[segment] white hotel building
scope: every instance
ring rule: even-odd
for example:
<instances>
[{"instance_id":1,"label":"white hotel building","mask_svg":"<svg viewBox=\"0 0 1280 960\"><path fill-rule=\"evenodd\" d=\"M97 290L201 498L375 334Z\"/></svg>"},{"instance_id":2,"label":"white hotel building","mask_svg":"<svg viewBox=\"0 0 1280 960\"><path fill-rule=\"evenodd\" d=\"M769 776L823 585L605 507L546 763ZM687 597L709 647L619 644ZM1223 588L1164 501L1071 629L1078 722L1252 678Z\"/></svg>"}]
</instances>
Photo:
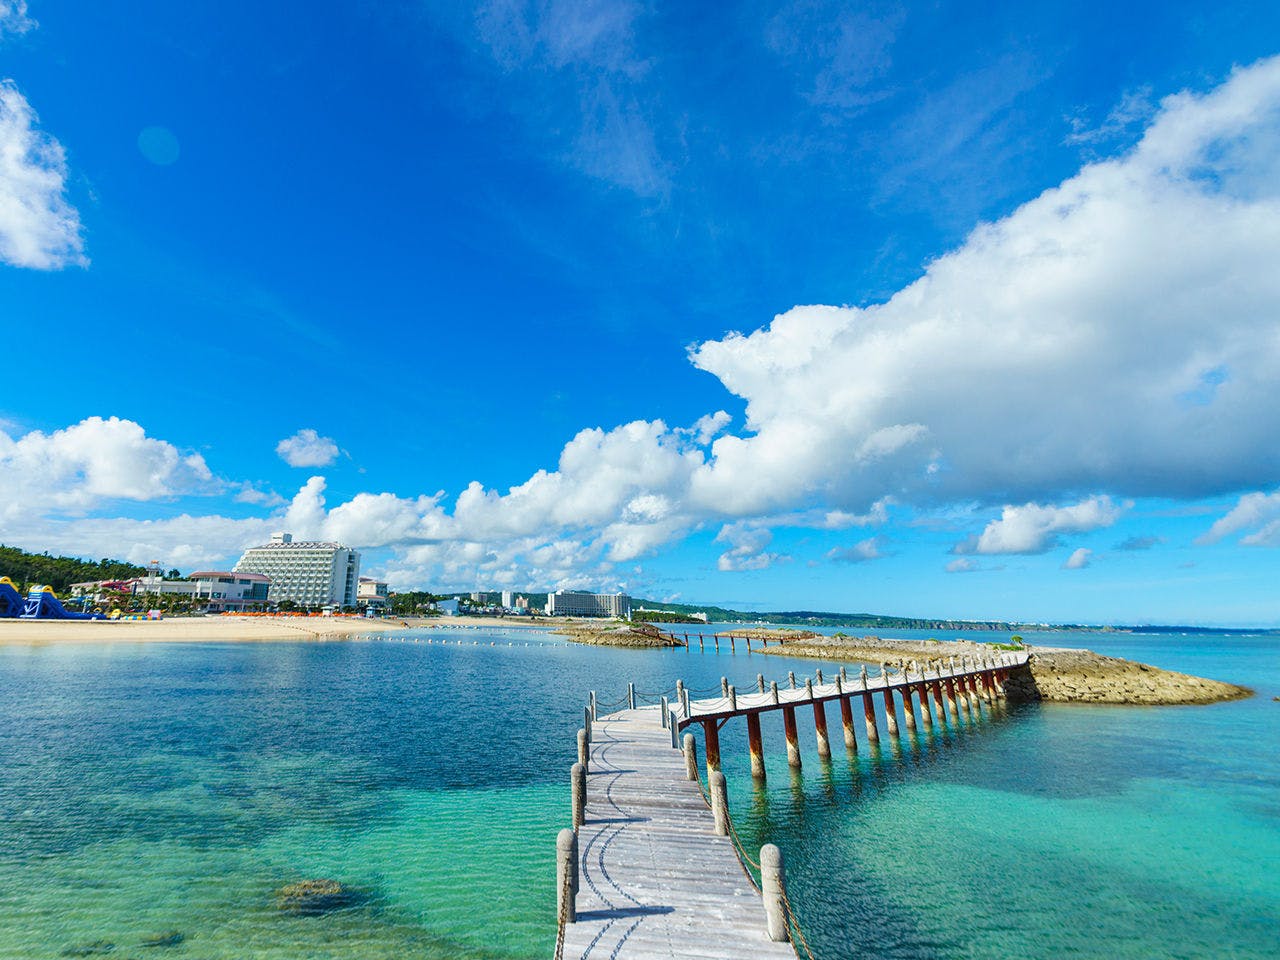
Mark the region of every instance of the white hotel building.
<instances>
[{"instance_id":1,"label":"white hotel building","mask_svg":"<svg viewBox=\"0 0 1280 960\"><path fill-rule=\"evenodd\" d=\"M587 592L559 590L547 596L546 613L552 616L612 617L629 620L631 616L631 598L624 593L610 594L595 594Z\"/></svg>"},{"instance_id":2,"label":"white hotel building","mask_svg":"<svg viewBox=\"0 0 1280 960\"><path fill-rule=\"evenodd\" d=\"M303 606L316 607L326 606L355 607L358 598L360 553L335 542L295 541L289 533L274 533L270 543L248 549L234 567L234 571L256 573L270 578L269 600L273 603L289 600Z\"/></svg>"}]
</instances>

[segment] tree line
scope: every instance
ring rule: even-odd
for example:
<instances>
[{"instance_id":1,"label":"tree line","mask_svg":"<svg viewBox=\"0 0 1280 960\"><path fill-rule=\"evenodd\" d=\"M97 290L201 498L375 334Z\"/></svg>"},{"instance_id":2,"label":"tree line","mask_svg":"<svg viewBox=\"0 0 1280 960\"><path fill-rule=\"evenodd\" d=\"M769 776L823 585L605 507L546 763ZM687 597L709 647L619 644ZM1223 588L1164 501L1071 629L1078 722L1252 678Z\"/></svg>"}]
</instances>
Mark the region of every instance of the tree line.
<instances>
[{"instance_id":1,"label":"tree line","mask_svg":"<svg viewBox=\"0 0 1280 960\"><path fill-rule=\"evenodd\" d=\"M0 545L0 576L8 576L22 593L34 585L48 585L58 594L66 593L72 583L92 581L128 579L145 575L147 568L120 560L105 558L95 561L51 555L47 552L36 554L14 547Z\"/></svg>"}]
</instances>

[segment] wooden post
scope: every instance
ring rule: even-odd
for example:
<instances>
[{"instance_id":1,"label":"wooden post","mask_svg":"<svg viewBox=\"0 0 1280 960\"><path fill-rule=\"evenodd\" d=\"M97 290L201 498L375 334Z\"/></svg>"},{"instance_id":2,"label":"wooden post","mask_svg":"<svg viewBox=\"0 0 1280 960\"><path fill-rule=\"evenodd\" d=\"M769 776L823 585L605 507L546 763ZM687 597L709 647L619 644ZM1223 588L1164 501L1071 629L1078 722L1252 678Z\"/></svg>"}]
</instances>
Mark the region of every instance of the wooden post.
<instances>
[{"instance_id":1,"label":"wooden post","mask_svg":"<svg viewBox=\"0 0 1280 960\"><path fill-rule=\"evenodd\" d=\"M586 792L586 771L581 763L575 763L571 768L571 809L572 823L575 830L585 822Z\"/></svg>"},{"instance_id":2,"label":"wooden post","mask_svg":"<svg viewBox=\"0 0 1280 960\"><path fill-rule=\"evenodd\" d=\"M765 844L760 851L762 899L766 917L766 931L769 940L775 942L790 942L790 933L786 915L785 898L785 866L781 852L778 847L772 844Z\"/></svg>"},{"instance_id":3,"label":"wooden post","mask_svg":"<svg viewBox=\"0 0 1280 960\"><path fill-rule=\"evenodd\" d=\"M726 677L722 676L720 681L721 687L721 693L722 697L727 697L729 694L729 685Z\"/></svg>"},{"instance_id":4,"label":"wooden post","mask_svg":"<svg viewBox=\"0 0 1280 960\"><path fill-rule=\"evenodd\" d=\"M784 728L788 761L790 766L798 769L801 765L801 757L799 747L795 711L793 706L787 705L782 708L784 716Z\"/></svg>"},{"instance_id":5,"label":"wooden post","mask_svg":"<svg viewBox=\"0 0 1280 960\"><path fill-rule=\"evenodd\" d=\"M716 834L720 836L728 836L730 823L727 794L727 782L723 773L717 770L709 774L708 783Z\"/></svg>"},{"instance_id":6,"label":"wooden post","mask_svg":"<svg viewBox=\"0 0 1280 960\"><path fill-rule=\"evenodd\" d=\"M895 739L899 737L899 729L896 716L892 692L889 686L889 681L887 664L881 663L881 678L884 682L883 695L883 700L886 719L886 727L889 734Z\"/></svg>"},{"instance_id":7,"label":"wooden post","mask_svg":"<svg viewBox=\"0 0 1280 960\"><path fill-rule=\"evenodd\" d=\"M931 729L933 725L933 720L928 701L929 693L922 669L920 681L916 685L919 700L920 712L920 718L925 728Z\"/></svg>"},{"instance_id":8,"label":"wooden post","mask_svg":"<svg viewBox=\"0 0 1280 960\"><path fill-rule=\"evenodd\" d=\"M862 666L860 674L860 681L862 692L865 724L868 742L874 744L879 743L879 738L872 694L867 690L867 682L868 678L865 666Z\"/></svg>"},{"instance_id":9,"label":"wooden post","mask_svg":"<svg viewBox=\"0 0 1280 960\"><path fill-rule=\"evenodd\" d=\"M682 691L683 702L682 704L685 718L688 719L690 716L690 698L688 689L686 686Z\"/></svg>"},{"instance_id":10,"label":"wooden post","mask_svg":"<svg viewBox=\"0 0 1280 960\"><path fill-rule=\"evenodd\" d=\"M824 681L823 676L821 669L815 669L815 678L818 685L822 685Z\"/></svg>"},{"instance_id":11,"label":"wooden post","mask_svg":"<svg viewBox=\"0 0 1280 960\"><path fill-rule=\"evenodd\" d=\"M947 705L947 709L953 723L958 721L959 717L959 712L953 678L947 675L943 680Z\"/></svg>"},{"instance_id":12,"label":"wooden post","mask_svg":"<svg viewBox=\"0 0 1280 960\"><path fill-rule=\"evenodd\" d=\"M748 713L746 717L749 746L751 770L752 775L755 779L763 781L766 775L764 761L760 717L758 713Z\"/></svg>"},{"instance_id":13,"label":"wooden post","mask_svg":"<svg viewBox=\"0 0 1280 960\"><path fill-rule=\"evenodd\" d=\"M598 719L597 704L597 696L596 691L592 690L589 697L591 714L593 719Z\"/></svg>"},{"instance_id":14,"label":"wooden post","mask_svg":"<svg viewBox=\"0 0 1280 960\"><path fill-rule=\"evenodd\" d=\"M577 734L577 749L578 761L583 767L584 771L589 770L590 750L588 737L585 729L580 728Z\"/></svg>"},{"instance_id":15,"label":"wooden post","mask_svg":"<svg viewBox=\"0 0 1280 960\"><path fill-rule=\"evenodd\" d=\"M629 709L636 709L636 698L634 682L628 682L628 691L627 696Z\"/></svg>"},{"instance_id":16,"label":"wooden post","mask_svg":"<svg viewBox=\"0 0 1280 960\"><path fill-rule=\"evenodd\" d=\"M762 694L765 692L766 688L765 682L763 674L757 674L757 682L758 692Z\"/></svg>"},{"instance_id":17,"label":"wooden post","mask_svg":"<svg viewBox=\"0 0 1280 960\"><path fill-rule=\"evenodd\" d=\"M945 718L945 709L941 685L941 670L939 666L936 671L937 675L930 683L930 687L939 724L943 722Z\"/></svg>"},{"instance_id":18,"label":"wooden post","mask_svg":"<svg viewBox=\"0 0 1280 960\"><path fill-rule=\"evenodd\" d=\"M846 683L848 682L848 678L846 668L845 666L841 666L839 671L839 675L841 680Z\"/></svg>"},{"instance_id":19,"label":"wooden post","mask_svg":"<svg viewBox=\"0 0 1280 960\"><path fill-rule=\"evenodd\" d=\"M668 728L668 716L669 710L667 697L663 695L660 702L660 708L662 716L661 721L664 729Z\"/></svg>"},{"instance_id":20,"label":"wooden post","mask_svg":"<svg viewBox=\"0 0 1280 960\"><path fill-rule=\"evenodd\" d=\"M566 828L561 830L557 837L557 888L558 916L566 923L576 922L575 896L578 891L578 838L574 830Z\"/></svg>"},{"instance_id":21,"label":"wooden post","mask_svg":"<svg viewBox=\"0 0 1280 960\"><path fill-rule=\"evenodd\" d=\"M775 681L770 681L770 688L772 697L772 701L776 706L780 701L778 683Z\"/></svg>"},{"instance_id":22,"label":"wooden post","mask_svg":"<svg viewBox=\"0 0 1280 960\"><path fill-rule=\"evenodd\" d=\"M912 692L914 691L912 685L909 681L904 684L900 692L902 700L904 719L907 730L911 732L915 732L917 728ZM904 680L906 679L905 670L904 672Z\"/></svg>"},{"instance_id":23,"label":"wooden post","mask_svg":"<svg viewBox=\"0 0 1280 960\"><path fill-rule=\"evenodd\" d=\"M727 688L727 694L729 701L729 708L731 712L737 712L737 704L736 689L734 685L730 684Z\"/></svg>"},{"instance_id":24,"label":"wooden post","mask_svg":"<svg viewBox=\"0 0 1280 960\"><path fill-rule=\"evenodd\" d=\"M693 781L698 780L696 740L692 733L685 733L683 739L683 751L685 759L687 779Z\"/></svg>"},{"instance_id":25,"label":"wooden post","mask_svg":"<svg viewBox=\"0 0 1280 960\"><path fill-rule=\"evenodd\" d=\"M705 761L708 775L714 771L719 771L721 767L721 762L718 735L718 729L715 720L703 720L705 748Z\"/></svg>"},{"instance_id":26,"label":"wooden post","mask_svg":"<svg viewBox=\"0 0 1280 960\"><path fill-rule=\"evenodd\" d=\"M797 684L796 679L794 671L789 671L788 676L790 684L791 689L797 689Z\"/></svg>"},{"instance_id":27,"label":"wooden post","mask_svg":"<svg viewBox=\"0 0 1280 960\"><path fill-rule=\"evenodd\" d=\"M814 700L814 689L813 680L806 678L806 682L805 684L807 699Z\"/></svg>"},{"instance_id":28,"label":"wooden post","mask_svg":"<svg viewBox=\"0 0 1280 960\"><path fill-rule=\"evenodd\" d=\"M851 703L851 697L845 696L839 699L844 738L846 749L851 753L857 753L857 743Z\"/></svg>"},{"instance_id":29,"label":"wooden post","mask_svg":"<svg viewBox=\"0 0 1280 960\"><path fill-rule=\"evenodd\" d=\"M704 652L704 636L700 633L698 637L699 639L699 646L700 652Z\"/></svg>"},{"instance_id":30,"label":"wooden post","mask_svg":"<svg viewBox=\"0 0 1280 960\"><path fill-rule=\"evenodd\" d=\"M813 700L813 707L815 723L818 756L823 760L830 759L831 754L828 731L824 705L823 701Z\"/></svg>"},{"instance_id":31,"label":"wooden post","mask_svg":"<svg viewBox=\"0 0 1280 960\"><path fill-rule=\"evenodd\" d=\"M716 652L719 653L719 634L713 636L714 646Z\"/></svg>"},{"instance_id":32,"label":"wooden post","mask_svg":"<svg viewBox=\"0 0 1280 960\"><path fill-rule=\"evenodd\" d=\"M682 679L678 679L676 682L676 703L682 707L685 705L684 683Z\"/></svg>"},{"instance_id":33,"label":"wooden post","mask_svg":"<svg viewBox=\"0 0 1280 960\"><path fill-rule=\"evenodd\" d=\"M584 709L584 728L586 731L588 742L592 741L592 714L590 706L586 706Z\"/></svg>"},{"instance_id":34,"label":"wooden post","mask_svg":"<svg viewBox=\"0 0 1280 960\"><path fill-rule=\"evenodd\" d=\"M672 749L679 749L679 732L678 717L675 710L670 710L668 723L670 731L671 743Z\"/></svg>"},{"instance_id":35,"label":"wooden post","mask_svg":"<svg viewBox=\"0 0 1280 960\"><path fill-rule=\"evenodd\" d=\"M734 635L730 635L731 654L736 653L736 647Z\"/></svg>"}]
</instances>

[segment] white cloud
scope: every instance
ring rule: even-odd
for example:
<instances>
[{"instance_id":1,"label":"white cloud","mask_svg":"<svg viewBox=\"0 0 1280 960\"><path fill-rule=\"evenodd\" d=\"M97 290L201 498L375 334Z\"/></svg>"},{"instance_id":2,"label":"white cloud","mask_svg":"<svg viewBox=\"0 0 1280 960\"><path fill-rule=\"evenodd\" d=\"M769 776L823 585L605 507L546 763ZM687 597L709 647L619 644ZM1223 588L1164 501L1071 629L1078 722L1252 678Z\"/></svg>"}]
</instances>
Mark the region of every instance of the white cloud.
<instances>
[{"instance_id":1,"label":"white cloud","mask_svg":"<svg viewBox=\"0 0 1280 960\"><path fill-rule=\"evenodd\" d=\"M948 562L945 567L946 572L953 573L973 572L979 569L977 563L971 559L966 557L960 557Z\"/></svg>"},{"instance_id":2,"label":"white cloud","mask_svg":"<svg viewBox=\"0 0 1280 960\"><path fill-rule=\"evenodd\" d=\"M312 467L327 466L335 461L339 453L339 448L331 438L320 436L316 430L305 427L292 436L281 440L276 447L276 453L289 465L295 467Z\"/></svg>"},{"instance_id":3,"label":"white cloud","mask_svg":"<svg viewBox=\"0 0 1280 960\"><path fill-rule=\"evenodd\" d=\"M1084 533L1112 525L1122 513L1122 508L1113 503L1109 497L1101 496L1063 507L1030 503L1019 506L1006 506L998 520L991 521L980 534L957 545L953 552L987 554L1031 554L1044 552L1057 544L1059 533Z\"/></svg>"},{"instance_id":4,"label":"white cloud","mask_svg":"<svg viewBox=\"0 0 1280 960\"><path fill-rule=\"evenodd\" d=\"M1240 544L1252 546L1280 546L1280 490L1271 493L1253 492L1241 496L1232 510L1218 520L1195 541L1198 545L1209 545L1246 530L1254 530L1240 539Z\"/></svg>"},{"instance_id":5,"label":"white cloud","mask_svg":"<svg viewBox=\"0 0 1280 960\"><path fill-rule=\"evenodd\" d=\"M38 24L27 16L27 0L0 0L0 40L7 34L23 34L35 28Z\"/></svg>"},{"instance_id":6,"label":"white cloud","mask_svg":"<svg viewBox=\"0 0 1280 960\"><path fill-rule=\"evenodd\" d=\"M82 513L110 500L147 501L194 493L212 492L217 483L200 454L184 453L168 442L146 436L144 429L136 422L115 418L90 417L72 426L47 434L36 430L16 438L0 431L0 487L5 493L4 516L11 517L20 513L53 509Z\"/></svg>"},{"instance_id":7,"label":"white cloud","mask_svg":"<svg viewBox=\"0 0 1280 960\"><path fill-rule=\"evenodd\" d=\"M1072 570L1076 570L1085 568L1089 566L1092 555L1091 549L1081 547L1074 550L1063 564L1063 569Z\"/></svg>"},{"instance_id":8,"label":"white cloud","mask_svg":"<svg viewBox=\"0 0 1280 960\"><path fill-rule=\"evenodd\" d=\"M828 560L845 563L858 563L881 558L885 555L882 551L883 544L880 537L871 537L860 541L848 547L831 549L826 555Z\"/></svg>"},{"instance_id":9,"label":"white cloud","mask_svg":"<svg viewBox=\"0 0 1280 960\"><path fill-rule=\"evenodd\" d=\"M1258 484L1280 472L1280 452L1272 441L1280 427L1280 331L1280 273L1274 266L1280 244L1280 58L1241 70L1209 94L1168 97L1136 148L1118 159L1092 164L1000 221L976 228L959 249L931 263L921 278L880 305L862 308L800 305L749 336L734 334L695 347L690 358L746 402L746 434L722 436L712 445L713 458L694 477L695 502L739 514L771 512L808 499L855 511L886 495L908 504L1050 500L1092 491L1128 496L1196 497Z\"/></svg>"},{"instance_id":10,"label":"white cloud","mask_svg":"<svg viewBox=\"0 0 1280 960\"><path fill-rule=\"evenodd\" d=\"M14 266L48 270L71 265L85 265L79 215L65 198L67 171L64 150L57 140L36 128L37 115L11 80L1 80L0 85L0 261ZM26 6L11 7L10 18L21 15Z\"/></svg>"},{"instance_id":11,"label":"white cloud","mask_svg":"<svg viewBox=\"0 0 1280 960\"><path fill-rule=\"evenodd\" d=\"M768 529L745 522L739 522L723 526L715 541L730 544L731 548L718 558L717 567L720 571L729 572L765 569L778 562L789 560L791 557L764 550L772 542L772 533Z\"/></svg>"}]
</instances>

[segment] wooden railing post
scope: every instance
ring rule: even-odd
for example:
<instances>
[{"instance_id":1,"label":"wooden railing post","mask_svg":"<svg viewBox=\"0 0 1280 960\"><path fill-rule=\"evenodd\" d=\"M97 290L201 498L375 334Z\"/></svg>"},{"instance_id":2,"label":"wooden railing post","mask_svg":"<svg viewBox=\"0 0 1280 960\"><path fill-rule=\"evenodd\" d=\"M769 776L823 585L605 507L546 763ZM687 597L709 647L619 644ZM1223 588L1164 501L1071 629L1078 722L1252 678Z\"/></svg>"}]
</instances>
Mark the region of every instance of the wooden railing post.
<instances>
[{"instance_id":1,"label":"wooden railing post","mask_svg":"<svg viewBox=\"0 0 1280 960\"><path fill-rule=\"evenodd\" d=\"M726 778L722 772L716 770L710 774L708 779L711 802L711 807L715 824L715 833L720 836L729 836L729 815Z\"/></svg>"},{"instance_id":2,"label":"wooden railing post","mask_svg":"<svg viewBox=\"0 0 1280 960\"><path fill-rule=\"evenodd\" d=\"M580 728L577 734L577 748L578 762L582 765L584 770L589 770L590 760L590 750L588 737L585 729Z\"/></svg>"},{"instance_id":3,"label":"wooden railing post","mask_svg":"<svg viewBox=\"0 0 1280 960\"><path fill-rule=\"evenodd\" d=\"M571 805L572 823L575 830L585 822L586 792L586 771L581 763L575 763L571 768Z\"/></svg>"},{"instance_id":4,"label":"wooden railing post","mask_svg":"<svg viewBox=\"0 0 1280 960\"><path fill-rule=\"evenodd\" d=\"M636 709L636 696L634 682L629 682L627 696L629 709Z\"/></svg>"},{"instance_id":5,"label":"wooden railing post","mask_svg":"<svg viewBox=\"0 0 1280 960\"><path fill-rule=\"evenodd\" d=\"M775 942L789 942L790 937L785 900L785 866L780 849L775 844L766 844L760 849L761 883L763 903L766 919L766 929L769 940Z\"/></svg>"},{"instance_id":6,"label":"wooden railing post","mask_svg":"<svg viewBox=\"0 0 1280 960\"><path fill-rule=\"evenodd\" d=\"M753 778L764 781L766 775L763 754L762 736L759 713L748 713L746 717L748 736L751 770Z\"/></svg>"},{"instance_id":7,"label":"wooden railing post","mask_svg":"<svg viewBox=\"0 0 1280 960\"><path fill-rule=\"evenodd\" d=\"M561 830L557 837L557 884L558 916L564 923L572 923L576 921L576 905L575 900L579 882L578 853L578 839L575 831L567 828Z\"/></svg>"},{"instance_id":8,"label":"wooden railing post","mask_svg":"<svg viewBox=\"0 0 1280 960\"><path fill-rule=\"evenodd\" d=\"M698 780L696 740L692 733L685 733L683 739L683 751L686 767L686 775L688 780L694 781Z\"/></svg>"}]
</instances>

